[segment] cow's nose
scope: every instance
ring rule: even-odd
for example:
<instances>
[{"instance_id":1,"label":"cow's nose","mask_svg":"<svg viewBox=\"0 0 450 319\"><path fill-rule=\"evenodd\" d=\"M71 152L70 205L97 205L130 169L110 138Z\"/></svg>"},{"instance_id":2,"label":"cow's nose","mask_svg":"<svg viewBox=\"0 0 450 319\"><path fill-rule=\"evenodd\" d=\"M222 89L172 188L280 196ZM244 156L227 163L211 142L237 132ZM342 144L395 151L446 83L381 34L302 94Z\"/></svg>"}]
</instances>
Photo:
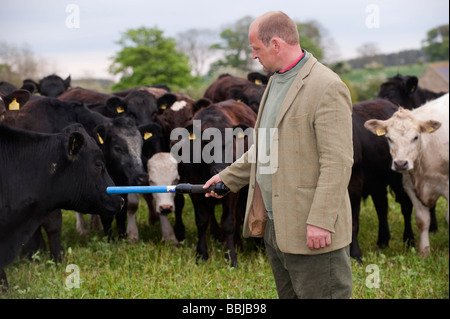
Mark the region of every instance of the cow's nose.
<instances>
[{"instance_id":1,"label":"cow's nose","mask_svg":"<svg viewBox=\"0 0 450 319\"><path fill-rule=\"evenodd\" d=\"M172 206L174 205L170 205L166 204L167 205L160 205L159 208L159 212L163 214L165 214L173 212L174 207Z\"/></svg>"},{"instance_id":2,"label":"cow's nose","mask_svg":"<svg viewBox=\"0 0 450 319\"><path fill-rule=\"evenodd\" d=\"M404 160L398 160L394 161L394 166L395 170L404 171L402 170L407 170L408 166L408 161Z\"/></svg>"}]
</instances>

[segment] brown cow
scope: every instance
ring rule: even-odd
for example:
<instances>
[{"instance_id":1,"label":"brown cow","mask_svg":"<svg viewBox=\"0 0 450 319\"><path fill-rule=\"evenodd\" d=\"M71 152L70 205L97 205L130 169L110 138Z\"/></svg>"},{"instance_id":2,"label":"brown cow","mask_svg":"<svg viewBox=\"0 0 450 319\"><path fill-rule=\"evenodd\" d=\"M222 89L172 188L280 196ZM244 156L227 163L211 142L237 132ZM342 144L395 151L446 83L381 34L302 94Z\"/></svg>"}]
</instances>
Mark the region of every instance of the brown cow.
<instances>
[{"instance_id":1,"label":"brown cow","mask_svg":"<svg viewBox=\"0 0 450 319\"><path fill-rule=\"evenodd\" d=\"M266 86L262 80L258 78L258 81L252 82L247 79L241 78L227 74L225 74L220 76L217 80L208 87L204 94L204 98L208 99L215 103L230 99L234 99L242 102L248 105L256 114L258 111L260 102L266 87ZM248 76L254 80L254 75ZM262 84L255 84L260 83Z\"/></svg>"}]
</instances>

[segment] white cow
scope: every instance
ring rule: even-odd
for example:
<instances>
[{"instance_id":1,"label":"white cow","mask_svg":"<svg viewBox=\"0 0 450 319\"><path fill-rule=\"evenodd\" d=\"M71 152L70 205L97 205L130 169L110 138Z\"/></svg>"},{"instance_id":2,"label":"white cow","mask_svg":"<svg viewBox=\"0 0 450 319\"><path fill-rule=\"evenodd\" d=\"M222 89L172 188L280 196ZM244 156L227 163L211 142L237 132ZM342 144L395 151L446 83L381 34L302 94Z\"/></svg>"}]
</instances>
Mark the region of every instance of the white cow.
<instances>
[{"instance_id":1,"label":"white cow","mask_svg":"<svg viewBox=\"0 0 450 319\"><path fill-rule=\"evenodd\" d=\"M372 119L365 123L366 128L379 136L386 136L389 145L392 158L392 169L403 174L403 185L415 208L416 219L420 234L419 247L418 251L425 257L430 253L430 247L428 230L430 222L429 208L433 207L440 196L447 198L447 207L446 220L448 226L449 220L448 202L449 198L449 93L437 99L432 101L412 111L400 108L390 119L384 121Z\"/></svg>"},{"instance_id":2,"label":"white cow","mask_svg":"<svg viewBox=\"0 0 450 319\"><path fill-rule=\"evenodd\" d=\"M172 185L176 185L180 178L178 173L177 162L168 152L161 152L154 155L148 160L147 164L149 179L149 185L153 186ZM156 193L146 198L149 208L150 221L155 213L160 218L163 240L171 242L176 246L180 246L175 234L173 228L170 223L167 215L175 210L175 200L174 202L175 193ZM136 224L135 215L137 208L139 199L135 194L129 194L129 202L130 200L130 195L135 195L131 197L135 203L134 208L130 209L130 205L127 213L128 217L127 233L130 240L134 242L139 241L138 229Z\"/></svg>"}]
</instances>

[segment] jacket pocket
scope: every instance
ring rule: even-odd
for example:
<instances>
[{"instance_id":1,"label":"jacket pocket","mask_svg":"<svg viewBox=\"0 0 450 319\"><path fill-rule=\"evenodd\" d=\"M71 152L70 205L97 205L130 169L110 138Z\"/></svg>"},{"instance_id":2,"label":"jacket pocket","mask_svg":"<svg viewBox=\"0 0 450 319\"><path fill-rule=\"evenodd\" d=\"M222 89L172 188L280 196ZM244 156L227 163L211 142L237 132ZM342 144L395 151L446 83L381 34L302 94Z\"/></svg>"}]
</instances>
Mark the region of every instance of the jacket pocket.
<instances>
[{"instance_id":1,"label":"jacket pocket","mask_svg":"<svg viewBox=\"0 0 450 319\"><path fill-rule=\"evenodd\" d=\"M254 197L252 207L249 213L249 217L248 221L251 237L264 237L265 229L268 217L268 214L265 208L260 189L258 183L255 183Z\"/></svg>"}]
</instances>

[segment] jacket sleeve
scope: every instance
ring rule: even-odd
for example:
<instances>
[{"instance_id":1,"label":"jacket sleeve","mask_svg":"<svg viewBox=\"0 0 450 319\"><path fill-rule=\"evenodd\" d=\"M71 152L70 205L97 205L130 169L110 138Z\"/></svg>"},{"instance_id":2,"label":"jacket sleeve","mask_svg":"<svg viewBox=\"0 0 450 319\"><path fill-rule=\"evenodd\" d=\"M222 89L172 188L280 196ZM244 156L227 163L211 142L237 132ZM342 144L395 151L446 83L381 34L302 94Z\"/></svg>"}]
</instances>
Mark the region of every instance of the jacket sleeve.
<instances>
[{"instance_id":1,"label":"jacket sleeve","mask_svg":"<svg viewBox=\"0 0 450 319\"><path fill-rule=\"evenodd\" d=\"M348 194L348 184L350 180L353 162L352 123L352 105L350 95L347 87L339 78L330 83L324 92L322 98L315 111L314 127L316 138L320 169L318 181L311 209L308 216L307 223L334 232L334 226L338 217L338 213L345 198Z\"/></svg>"},{"instance_id":2,"label":"jacket sleeve","mask_svg":"<svg viewBox=\"0 0 450 319\"><path fill-rule=\"evenodd\" d=\"M251 168L251 163L256 159L255 152L255 145L253 144L248 151L244 153L241 157L221 172L219 174L224 184L229 187L232 192L238 192L241 188L245 186L249 183Z\"/></svg>"}]
</instances>

